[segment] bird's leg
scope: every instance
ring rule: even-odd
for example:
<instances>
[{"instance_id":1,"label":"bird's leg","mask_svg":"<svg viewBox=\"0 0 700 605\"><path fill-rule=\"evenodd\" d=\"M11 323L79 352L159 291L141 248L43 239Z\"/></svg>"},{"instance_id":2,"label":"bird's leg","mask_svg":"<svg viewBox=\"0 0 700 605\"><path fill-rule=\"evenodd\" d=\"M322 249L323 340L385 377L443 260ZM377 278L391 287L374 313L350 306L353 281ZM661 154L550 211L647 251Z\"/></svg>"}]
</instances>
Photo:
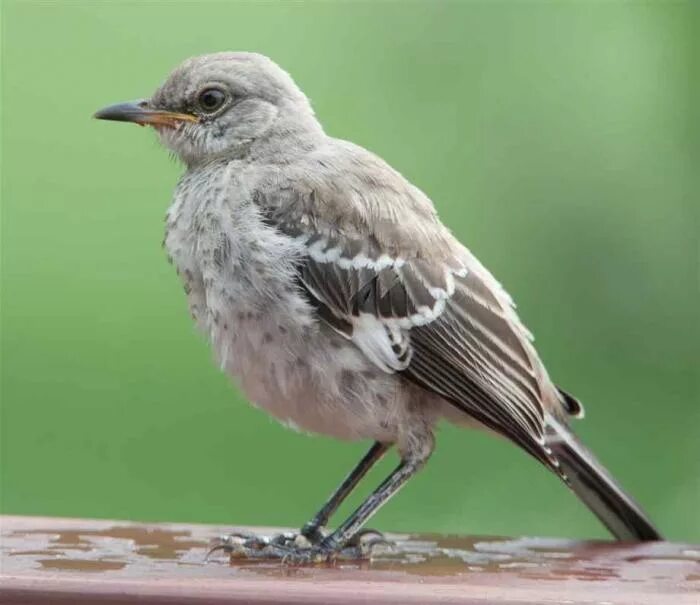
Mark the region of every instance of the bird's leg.
<instances>
[{"instance_id":1,"label":"bird's leg","mask_svg":"<svg viewBox=\"0 0 700 605\"><path fill-rule=\"evenodd\" d=\"M323 506L309 522L305 524L301 531L301 541L295 533L283 533L270 538L260 536L247 532L236 532L220 537L212 542L209 553L220 550L245 558L267 558L282 557L304 547L303 540L312 545L320 544L324 538L321 528L326 524L331 516L372 467L379 461L389 448L390 444L375 442L370 449L334 492Z\"/></svg>"},{"instance_id":2,"label":"bird's leg","mask_svg":"<svg viewBox=\"0 0 700 605\"><path fill-rule=\"evenodd\" d=\"M418 472L425 462L411 458L403 460L382 484L364 501L360 507L353 512L343 524L321 542L321 548L330 552L336 551L348 543L361 529L364 524L412 477Z\"/></svg>"},{"instance_id":3,"label":"bird's leg","mask_svg":"<svg viewBox=\"0 0 700 605\"><path fill-rule=\"evenodd\" d=\"M371 540L365 544L361 543L348 547L350 542L361 533L361 528L374 513L382 506L412 477L422 468L432 452L433 444L431 435L429 446L403 456L401 462L396 468L372 494L331 534L323 539L320 544L315 545L307 549L295 549L283 558L288 564L301 564L328 561L336 558L345 559L362 559L366 558L377 540Z\"/></svg>"},{"instance_id":4,"label":"bird's leg","mask_svg":"<svg viewBox=\"0 0 700 605\"><path fill-rule=\"evenodd\" d=\"M390 446L380 442L375 442L366 454L332 494L328 500L309 522L304 525L301 531L302 535L313 544L319 544L324 537L320 530L328 523L330 518L359 482L367 473L384 455Z\"/></svg>"}]
</instances>

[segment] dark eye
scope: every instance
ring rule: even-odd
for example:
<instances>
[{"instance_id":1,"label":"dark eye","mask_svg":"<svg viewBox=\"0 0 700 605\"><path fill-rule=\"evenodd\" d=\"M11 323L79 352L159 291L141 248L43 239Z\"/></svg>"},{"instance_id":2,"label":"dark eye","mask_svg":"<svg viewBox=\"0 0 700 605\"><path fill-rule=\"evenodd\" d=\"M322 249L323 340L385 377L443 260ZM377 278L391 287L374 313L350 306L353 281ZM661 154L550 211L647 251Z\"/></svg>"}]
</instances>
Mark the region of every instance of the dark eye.
<instances>
[{"instance_id":1,"label":"dark eye","mask_svg":"<svg viewBox=\"0 0 700 605\"><path fill-rule=\"evenodd\" d=\"M202 110L209 113L216 111L223 105L227 98L225 92L217 88L207 88L198 94L198 103Z\"/></svg>"}]
</instances>

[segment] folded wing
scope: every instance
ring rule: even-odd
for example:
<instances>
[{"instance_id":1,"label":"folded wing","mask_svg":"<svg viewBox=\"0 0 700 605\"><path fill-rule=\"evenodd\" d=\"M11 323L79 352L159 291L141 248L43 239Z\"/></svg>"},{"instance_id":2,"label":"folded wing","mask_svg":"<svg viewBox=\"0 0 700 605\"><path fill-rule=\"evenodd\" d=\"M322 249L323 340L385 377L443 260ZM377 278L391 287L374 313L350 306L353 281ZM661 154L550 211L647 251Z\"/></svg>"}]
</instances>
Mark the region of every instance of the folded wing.
<instances>
[{"instance_id":1,"label":"folded wing","mask_svg":"<svg viewBox=\"0 0 700 605\"><path fill-rule=\"evenodd\" d=\"M297 239L304 251L298 267L298 281L326 323L353 343L384 372L397 372L426 389L439 395L489 428L513 441L554 470L557 465L544 442L545 412L554 404L561 410L562 402L530 344L530 335L518 319L508 295L482 265L440 224L429 201L416 188L383 185L387 181L375 178L370 187L353 179L345 183L311 183L300 187L292 181L275 200L259 195L255 200L268 224ZM363 196L362 191L371 191L372 197Z\"/></svg>"}]
</instances>

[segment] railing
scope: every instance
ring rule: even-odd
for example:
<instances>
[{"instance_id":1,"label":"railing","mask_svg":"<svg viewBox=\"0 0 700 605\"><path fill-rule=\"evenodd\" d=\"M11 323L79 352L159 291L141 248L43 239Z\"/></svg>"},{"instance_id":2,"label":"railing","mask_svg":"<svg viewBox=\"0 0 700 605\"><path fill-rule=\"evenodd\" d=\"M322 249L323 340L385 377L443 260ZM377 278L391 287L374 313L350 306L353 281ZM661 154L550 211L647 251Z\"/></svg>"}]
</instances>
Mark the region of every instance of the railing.
<instances>
[{"instance_id":1,"label":"railing","mask_svg":"<svg viewBox=\"0 0 700 605\"><path fill-rule=\"evenodd\" d=\"M93 603L114 605L132 603L167 604L270 604L293 603L316 604L427 604L438 603L495 604L559 604L700 605L700 546L664 542L628 545L605 542L583 542L530 538L511 539L440 536L388 535L395 543L391 550L377 555L371 562L338 564L334 566L291 568L277 563L234 563L222 554L205 560L209 540L231 529L202 525L160 524L26 517L1 517L2 563L0 602L6 605L33 604ZM254 529L268 534L274 530Z\"/></svg>"}]
</instances>

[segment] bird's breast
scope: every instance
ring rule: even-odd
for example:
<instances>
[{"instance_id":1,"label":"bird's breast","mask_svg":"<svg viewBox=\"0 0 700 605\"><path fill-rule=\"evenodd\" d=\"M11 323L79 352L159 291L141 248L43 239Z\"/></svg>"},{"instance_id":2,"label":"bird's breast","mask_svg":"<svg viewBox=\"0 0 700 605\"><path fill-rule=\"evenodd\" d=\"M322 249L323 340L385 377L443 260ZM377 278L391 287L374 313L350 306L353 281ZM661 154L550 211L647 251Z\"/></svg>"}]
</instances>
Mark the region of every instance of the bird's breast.
<instances>
[{"instance_id":1,"label":"bird's breast","mask_svg":"<svg viewBox=\"0 0 700 605\"><path fill-rule=\"evenodd\" d=\"M211 344L216 359L222 369L235 380L250 401L288 425L341 438L369 438L391 440L396 432L396 408L402 400L398 381L377 368L351 343L322 324L297 284L297 263L303 251L299 242L269 226L260 217L256 207L246 199L245 187L221 197L214 189L185 181L178 191L167 217L165 247L183 283L193 318Z\"/></svg>"}]
</instances>

